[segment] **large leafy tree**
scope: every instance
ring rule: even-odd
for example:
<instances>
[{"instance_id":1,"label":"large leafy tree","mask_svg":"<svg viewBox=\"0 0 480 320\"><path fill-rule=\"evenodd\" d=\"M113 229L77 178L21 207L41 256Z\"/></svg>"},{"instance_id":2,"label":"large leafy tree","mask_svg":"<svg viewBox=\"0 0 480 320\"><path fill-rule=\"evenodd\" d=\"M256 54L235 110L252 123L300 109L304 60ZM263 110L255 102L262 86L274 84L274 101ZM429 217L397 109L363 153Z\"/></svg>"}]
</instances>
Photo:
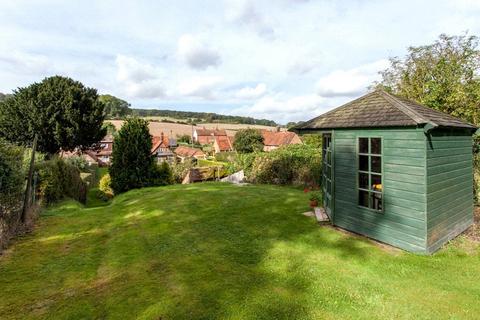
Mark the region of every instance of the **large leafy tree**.
<instances>
[{"instance_id":1,"label":"large leafy tree","mask_svg":"<svg viewBox=\"0 0 480 320\"><path fill-rule=\"evenodd\" d=\"M149 132L148 123L146 120L138 118L128 118L125 122L115 137L113 145L111 165L109 171L111 178L111 184L113 191L117 194L136 188L152 185L152 181L155 170L155 165L154 158L151 152L152 144L152 138Z\"/></svg>"},{"instance_id":2,"label":"large leafy tree","mask_svg":"<svg viewBox=\"0 0 480 320\"><path fill-rule=\"evenodd\" d=\"M480 124L480 60L479 39L475 36L470 36L466 34L458 36L450 36L442 34L433 44L408 48L408 53L403 59L396 57L390 59L390 67L382 72L382 80L376 85L396 94L416 101L430 107L453 115L476 124Z\"/></svg>"},{"instance_id":3,"label":"large leafy tree","mask_svg":"<svg viewBox=\"0 0 480 320\"><path fill-rule=\"evenodd\" d=\"M103 104L98 99L97 91L92 88L87 88L81 83L66 77L55 76L45 79L39 83L35 83L27 87L15 90L12 96L0 102L0 136L12 142L23 144L28 144L33 141L35 134L38 134L38 150L50 154L57 153L60 149L67 150L72 150L76 148L86 148L97 142L105 135L106 131L102 126L104 118L103 111Z\"/></svg>"},{"instance_id":4,"label":"large leafy tree","mask_svg":"<svg viewBox=\"0 0 480 320\"><path fill-rule=\"evenodd\" d=\"M255 129L244 129L240 130L235 134L234 145L235 150L240 153L249 153L263 150L264 143L262 134L259 130Z\"/></svg>"},{"instance_id":5,"label":"large leafy tree","mask_svg":"<svg viewBox=\"0 0 480 320\"><path fill-rule=\"evenodd\" d=\"M132 110L130 109L130 105L128 102L111 95L101 95L99 98L100 101L104 103L105 107L104 108L104 113L107 118L122 118L132 114Z\"/></svg>"}]
</instances>

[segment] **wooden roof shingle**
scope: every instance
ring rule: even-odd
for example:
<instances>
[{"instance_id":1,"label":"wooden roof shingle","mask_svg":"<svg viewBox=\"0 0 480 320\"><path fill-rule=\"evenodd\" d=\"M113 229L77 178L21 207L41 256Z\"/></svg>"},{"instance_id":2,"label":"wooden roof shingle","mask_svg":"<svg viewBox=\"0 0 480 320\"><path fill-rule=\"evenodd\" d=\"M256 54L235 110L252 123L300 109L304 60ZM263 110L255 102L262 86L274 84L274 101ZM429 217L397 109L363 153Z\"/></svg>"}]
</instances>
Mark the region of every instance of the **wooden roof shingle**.
<instances>
[{"instance_id":1,"label":"wooden roof shingle","mask_svg":"<svg viewBox=\"0 0 480 320\"><path fill-rule=\"evenodd\" d=\"M386 92L382 90L377 90L363 96L304 123L294 128L294 130L306 130L344 128L394 127L399 126L413 126L430 124L433 127L455 127L460 128L477 129L474 125L463 121L448 114L426 107L414 102Z\"/></svg>"}]
</instances>

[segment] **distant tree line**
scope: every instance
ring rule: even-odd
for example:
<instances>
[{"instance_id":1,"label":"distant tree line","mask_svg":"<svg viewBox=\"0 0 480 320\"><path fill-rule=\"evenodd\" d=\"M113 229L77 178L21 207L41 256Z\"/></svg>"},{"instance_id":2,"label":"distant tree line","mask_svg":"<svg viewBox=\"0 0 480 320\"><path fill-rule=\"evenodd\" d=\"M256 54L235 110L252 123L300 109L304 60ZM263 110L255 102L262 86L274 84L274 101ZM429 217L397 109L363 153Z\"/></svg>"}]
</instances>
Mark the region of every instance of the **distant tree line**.
<instances>
[{"instance_id":1,"label":"distant tree line","mask_svg":"<svg viewBox=\"0 0 480 320\"><path fill-rule=\"evenodd\" d=\"M131 109L134 115L141 117L168 117L178 119L186 120L189 122L199 123L202 122L209 123L216 122L227 123L260 125L273 126L277 126L276 122L271 120L263 119L256 119L252 117L247 117L227 115L223 115L215 113L182 111L166 110L140 109Z\"/></svg>"},{"instance_id":2,"label":"distant tree line","mask_svg":"<svg viewBox=\"0 0 480 320\"><path fill-rule=\"evenodd\" d=\"M221 123L246 124L272 126L277 126L275 121L264 119L256 119L252 117L247 117L227 115L223 115L215 113L167 110L147 109L133 109L128 102L111 95L107 94L99 96L99 100L104 104L104 113L106 119L122 119L128 116L149 117L161 117L178 119L184 121L174 121L166 119L162 120L164 122L191 124L204 123L213 123L217 122ZM2 96L0 93L0 101L2 100Z\"/></svg>"}]
</instances>

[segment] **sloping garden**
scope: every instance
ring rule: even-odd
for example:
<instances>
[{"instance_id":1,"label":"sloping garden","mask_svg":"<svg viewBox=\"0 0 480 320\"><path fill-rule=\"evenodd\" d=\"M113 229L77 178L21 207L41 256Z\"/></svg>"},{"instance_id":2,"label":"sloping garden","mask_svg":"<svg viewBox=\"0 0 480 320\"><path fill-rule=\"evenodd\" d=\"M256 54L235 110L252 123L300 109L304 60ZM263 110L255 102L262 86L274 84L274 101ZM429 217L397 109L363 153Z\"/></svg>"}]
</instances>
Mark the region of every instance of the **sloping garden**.
<instances>
[{"instance_id":1,"label":"sloping garden","mask_svg":"<svg viewBox=\"0 0 480 320\"><path fill-rule=\"evenodd\" d=\"M232 185L220 183L202 183L138 189L119 195L107 206L87 208L73 201L63 202L44 211L33 233L16 240L0 259L0 314L3 319L246 319L362 319L409 318L413 315L419 319L476 319L480 311L480 284L478 280L480 249L477 243L464 236L457 239L432 256L419 256L378 244L364 238L318 225L313 218L302 215L308 208L308 195L298 188L261 185Z\"/></svg>"}]
</instances>

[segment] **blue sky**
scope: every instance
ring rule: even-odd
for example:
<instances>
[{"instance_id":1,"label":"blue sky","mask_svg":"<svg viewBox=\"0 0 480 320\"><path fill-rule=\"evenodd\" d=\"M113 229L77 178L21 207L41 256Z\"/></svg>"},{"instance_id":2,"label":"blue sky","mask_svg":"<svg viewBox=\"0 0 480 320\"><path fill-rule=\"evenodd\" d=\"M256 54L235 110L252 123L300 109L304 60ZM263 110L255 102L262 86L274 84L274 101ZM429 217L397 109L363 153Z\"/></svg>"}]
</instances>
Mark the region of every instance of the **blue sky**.
<instances>
[{"instance_id":1,"label":"blue sky","mask_svg":"<svg viewBox=\"0 0 480 320\"><path fill-rule=\"evenodd\" d=\"M441 33L458 34L467 31L471 34L480 35L480 0L408 1L316 1L310 0L238 1L11 1L1 0L0 5L0 91L5 93L55 74L68 76L98 89L100 93L109 93L126 100L136 107L218 112L272 119L282 123L309 119L364 93L372 82L378 78L378 72L388 65L388 57L405 55L407 46L432 43Z\"/></svg>"}]
</instances>

